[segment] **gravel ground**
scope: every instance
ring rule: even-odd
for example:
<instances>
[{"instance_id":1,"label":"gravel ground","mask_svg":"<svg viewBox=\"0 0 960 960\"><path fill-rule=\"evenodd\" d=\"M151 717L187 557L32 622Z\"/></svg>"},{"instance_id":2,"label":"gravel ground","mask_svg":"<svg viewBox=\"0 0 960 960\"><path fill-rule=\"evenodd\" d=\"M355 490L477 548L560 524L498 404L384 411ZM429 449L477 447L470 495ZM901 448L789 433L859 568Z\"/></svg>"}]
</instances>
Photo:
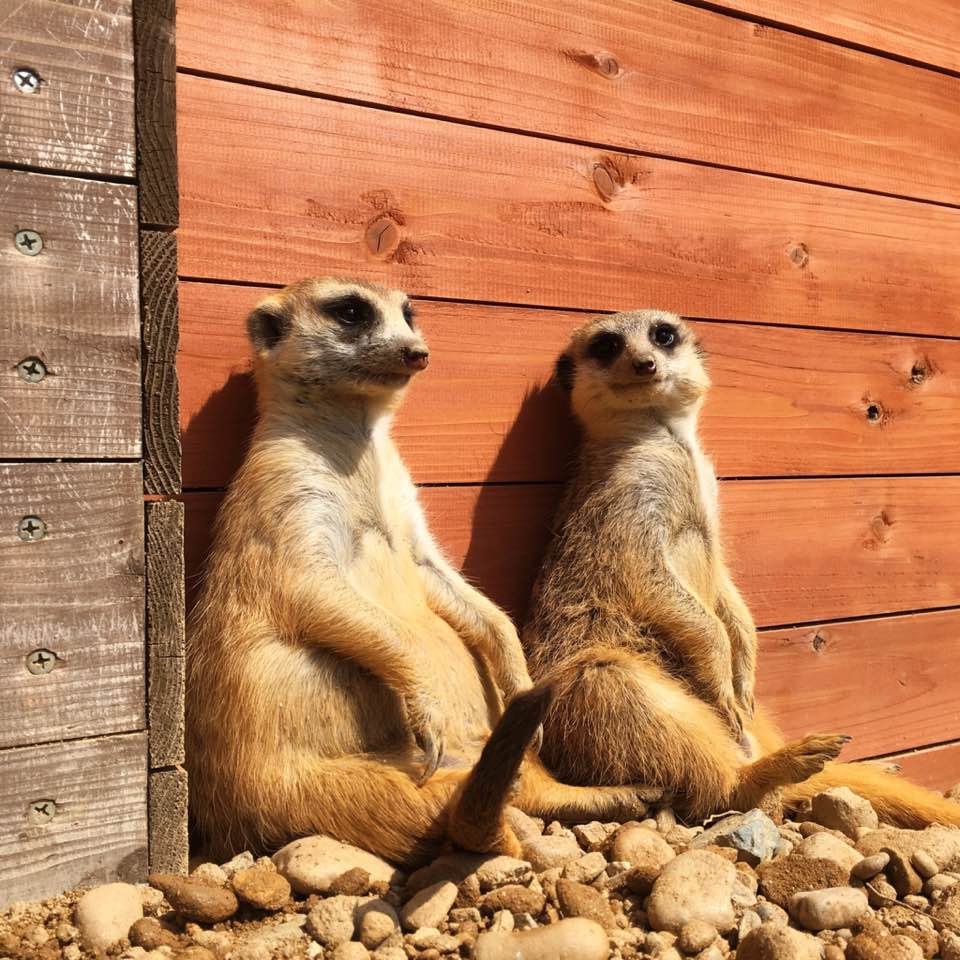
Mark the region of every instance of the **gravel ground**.
<instances>
[{"instance_id":1,"label":"gravel ground","mask_svg":"<svg viewBox=\"0 0 960 960\"><path fill-rule=\"evenodd\" d=\"M881 825L870 804L843 787L818 795L800 820L783 820L775 807L719 816L696 828L679 824L669 809L642 823L545 824L511 809L510 820L523 844L523 859L450 853L408 876L366 852L321 836L299 839L268 859L242 853L226 864L198 863L188 878L155 874L147 885L111 884L37 903L15 903L0 912L0 960L299 960L304 957L337 960L438 960L475 957L479 960L591 960L647 958L671 960L960 960L960 829L934 826L918 832Z\"/></svg>"}]
</instances>

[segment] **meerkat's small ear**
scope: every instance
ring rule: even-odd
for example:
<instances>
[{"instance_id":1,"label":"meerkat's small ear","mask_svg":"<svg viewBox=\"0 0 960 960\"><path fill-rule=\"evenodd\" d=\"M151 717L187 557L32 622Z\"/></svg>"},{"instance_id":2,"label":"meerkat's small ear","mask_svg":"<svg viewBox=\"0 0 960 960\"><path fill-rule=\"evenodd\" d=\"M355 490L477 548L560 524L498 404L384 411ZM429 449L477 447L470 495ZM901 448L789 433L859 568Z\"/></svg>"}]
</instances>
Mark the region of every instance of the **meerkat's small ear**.
<instances>
[{"instance_id":1,"label":"meerkat's small ear","mask_svg":"<svg viewBox=\"0 0 960 960\"><path fill-rule=\"evenodd\" d=\"M249 316L247 322L248 334L253 345L256 350L271 350L277 345L287 332L288 322L282 310L278 305L267 302L257 307Z\"/></svg>"},{"instance_id":2,"label":"meerkat's small ear","mask_svg":"<svg viewBox=\"0 0 960 960\"><path fill-rule=\"evenodd\" d=\"M564 391L568 392L572 391L573 387L575 372L575 363L572 357L568 354L564 353L557 360L555 366L554 376L557 382Z\"/></svg>"}]
</instances>

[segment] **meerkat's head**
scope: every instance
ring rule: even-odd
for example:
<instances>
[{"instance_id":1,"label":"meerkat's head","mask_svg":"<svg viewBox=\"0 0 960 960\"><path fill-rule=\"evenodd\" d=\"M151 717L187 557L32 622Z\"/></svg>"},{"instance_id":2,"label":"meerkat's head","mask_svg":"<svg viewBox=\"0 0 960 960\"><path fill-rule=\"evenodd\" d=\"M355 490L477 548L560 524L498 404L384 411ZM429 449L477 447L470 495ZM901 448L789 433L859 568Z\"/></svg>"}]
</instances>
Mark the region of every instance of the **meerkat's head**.
<instances>
[{"instance_id":1,"label":"meerkat's head","mask_svg":"<svg viewBox=\"0 0 960 960\"><path fill-rule=\"evenodd\" d=\"M313 278L300 281L264 299L248 317L248 332L255 351L258 384L272 396L285 395L303 406L325 396L353 396L359 399L388 401L404 389L414 374L427 367L429 356L427 345L416 325L413 308L406 294L364 282L326 278Z\"/></svg>"},{"instance_id":2,"label":"meerkat's head","mask_svg":"<svg viewBox=\"0 0 960 960\"><path fill-rule=\"evenodd\" d=\"M655 310L643 310L598 317L574 331L568 347L556 363L557 381L571 394L574 412L586 428L628 422L634 417L654 413L672 417L696 410L709 385L701 348L692 330L683 319L672 313Z\"/></svg>"}]
</instances>

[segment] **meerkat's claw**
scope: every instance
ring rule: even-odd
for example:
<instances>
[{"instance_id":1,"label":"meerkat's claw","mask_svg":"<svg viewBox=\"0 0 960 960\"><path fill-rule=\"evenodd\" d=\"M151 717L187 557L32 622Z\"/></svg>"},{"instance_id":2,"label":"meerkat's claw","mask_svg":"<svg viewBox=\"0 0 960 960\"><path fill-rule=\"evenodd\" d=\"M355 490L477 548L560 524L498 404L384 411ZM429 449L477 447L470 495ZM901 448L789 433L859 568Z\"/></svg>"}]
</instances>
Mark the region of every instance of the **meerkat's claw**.
<instances>
[{"instance_id":1,"label":"meerkat's claw","mask_svg":"<svg viewBox=\"0 0 960 960\"><path fill-rule=\"evenodd\" d=\"M528 749L535 754L539 754L543 744L544 732L542 723L534 733Z\"/></svg>"},{"instance_id":2,"label":"meerkat's claw","mask_svg":"<svg viewBox=\"0 0 960 960\"><path fill-rule=\"evenodd\" d=\"M435 738L432 732L428 729L424 729L421 733L417 734L416 739L425 756L424 763L417 781L419 787L427 782L436 771L444 756L444 739L442 734Z\"/></svg>"}]
</instances>

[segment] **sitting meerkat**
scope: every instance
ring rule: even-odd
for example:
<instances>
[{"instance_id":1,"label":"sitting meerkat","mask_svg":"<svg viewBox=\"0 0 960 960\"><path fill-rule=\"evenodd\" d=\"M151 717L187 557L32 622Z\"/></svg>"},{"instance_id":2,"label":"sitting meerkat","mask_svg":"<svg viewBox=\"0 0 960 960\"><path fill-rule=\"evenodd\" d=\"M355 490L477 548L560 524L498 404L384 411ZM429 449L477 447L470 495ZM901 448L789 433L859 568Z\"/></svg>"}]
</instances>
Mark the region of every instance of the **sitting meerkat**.
<instances>
[{"instance_id":1,"label":"sitting meerkat","mask_svg":"<svg viewBox=\"0 0 960 960\"><path fill-rule=\"evenodd\" d=\"M504 799L545 818L607 819L643 814L649 794L635 787L570 787L554 781L527 747L542 720L551 691L533 690L517 634L507 615L463 579L446 561L430 535L413 483L389 435L391 419L413 375L428 365L428 350L405 294L358 282L313 279L300 282L265 299L247 322L254 349L259 418L248 452L219 512L202 595L191 616L188 634L187 733L192 819L212 853L271 849L299 835L325 833L407 866L436 853L446 836L470 849L517 853L516 841L502 821ZM501 714L503 701L516 698L494 732L472 777L469 772Z\"/></svg>"},{"instance_id":2,"label":"sitting meerkat","mask_svg":"<svg viewBox=\"0 0 960 960\"><path fill-rule=\"evenodd\" d=\"M757 642L754 622L728 571L721 554L716 477L698 442L697 419L709 382L700 348L689 325L673 314L650 310L596 318L577 330L557 365L557 379L569 393L584 436L578 462L559 509L555 537L540 572L523 638L534 678L549 678L558 692L546 718L543 758L560 777L572 783L645 782L668 790L689 816L699 819L718 811L754 807L769 790L782 787L786 803L798 803L831 786L849 786L872 802L882 820L913 827L935 822L960 824L960 805L900 779L873 764L829 763L850 738L836 735L812 736L785 746L779 732L753 705Z\"/></svg>"}]
</instances>

